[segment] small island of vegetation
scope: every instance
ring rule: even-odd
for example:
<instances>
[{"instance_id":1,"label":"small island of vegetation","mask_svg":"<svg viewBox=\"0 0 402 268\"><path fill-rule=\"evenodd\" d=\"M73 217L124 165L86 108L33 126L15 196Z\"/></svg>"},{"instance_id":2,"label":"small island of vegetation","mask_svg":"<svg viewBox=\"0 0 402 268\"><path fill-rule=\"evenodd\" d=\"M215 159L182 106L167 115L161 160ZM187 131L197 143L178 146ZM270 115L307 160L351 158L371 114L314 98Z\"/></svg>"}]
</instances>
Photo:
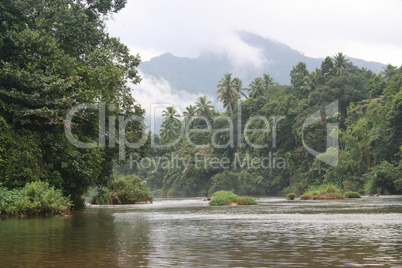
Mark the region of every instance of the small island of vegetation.
<instances>
[{"instance_id":1,"label":"small island of vegetation","mask_svg":"<svg viewBox=\"0 0 402 268\"><path fill-rule=\"evenodd\" d=\"M209 204L209 205L213 206L234 205L255 205L259 204L251 197L247 196L239 196L235 194L231 191L217 191L219 192L215 192L212 196L212 199Z\"/></svg>"},{"instance_id":2,"label":"small island of vegetation","mask_svg":"<svg viewBox=\"0 0 402 268\"><path fill-rule=\"evenodd\" d=\"M330 185L323 185L317 189L309 191L300 196L301 201L302 200L315 200L336 199L355 198L359 198L361 197L359 193L355 192L350 192L352 191L345 192L333 185L329 184Z\"/></svg>"}]
</instances>

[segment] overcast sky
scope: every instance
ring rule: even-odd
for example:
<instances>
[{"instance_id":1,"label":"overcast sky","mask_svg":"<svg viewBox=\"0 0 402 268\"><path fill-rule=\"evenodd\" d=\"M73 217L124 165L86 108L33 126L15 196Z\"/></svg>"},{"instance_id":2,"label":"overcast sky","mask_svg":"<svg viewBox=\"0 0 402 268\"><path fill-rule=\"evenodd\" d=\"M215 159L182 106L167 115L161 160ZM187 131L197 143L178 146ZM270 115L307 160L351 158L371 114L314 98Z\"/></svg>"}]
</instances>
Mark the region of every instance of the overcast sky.
<instances>
[{"instance_id":1,"label":"overcast sky","mask_svg":"<svg viewBox=\"0 0 402 268\"><path fill-rule=\"evenodd\" d=\"M234 31L239 30L248 31L286 44L310 57L320 57L331 56L338 52L343 52L351 57L391 64L399 66L402 64L402 0L303 0L278 0L274 1L264 0L200 0L196 1L184 0L128 0L126 7L107 23L108 30L112 36L120 37L122 42L129 46L133 54L140 53L143 61L168 51L177 56L197 57L203 49L223 50L234 55L249 55L252 50L234 35ZM144 87L152 82L148 79L137 91L137 98L144 102ZM166 99L166 96L160 95L147 96L154 101ZM187 106L191 99L198 95L186 96L181 102ZM165 82L159 80L158 85L169 88Z\"/></svg>"},{"instance_id":2,"label":"overcast sky","mask_svg":"<svg viewBox=\"0 0 402 268\"><path fill-rule=\"evenodd\" d=\"M234 42L232 33L236 30L243 30L252 32L284 43L308 56L317 57L324 57L341 51L352 57L385 63L391 63L398 66L402 65L402 0L338 0L334 1L322 0L280 0L273 1L265 0L205 0L201 1L181 0L128 0L126 8L114 16L114 21L108 21L108 28L111 35L117 36L135 52L139 52L144 60L165 52L170 52L178 56L186 56L197 57L202 49L219 46L230 48L228 40Z\"/></svg>"}]
</instances>

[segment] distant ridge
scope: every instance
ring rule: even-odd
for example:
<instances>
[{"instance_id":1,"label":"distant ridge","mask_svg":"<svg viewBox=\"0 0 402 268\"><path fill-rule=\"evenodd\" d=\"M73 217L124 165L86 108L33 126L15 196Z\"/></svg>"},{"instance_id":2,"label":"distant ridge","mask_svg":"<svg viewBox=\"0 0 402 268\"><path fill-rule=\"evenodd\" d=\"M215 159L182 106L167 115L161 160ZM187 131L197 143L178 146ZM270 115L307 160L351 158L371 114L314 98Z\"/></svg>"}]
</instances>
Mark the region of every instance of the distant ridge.
<instances>
[{"instance_id":1,"label":"distant ridge","mask_svg":"<svg viewBox=\"0 0 402 268\"><path fill-rule=\"evenodd\" d=\"M290 79L289 74L293 66L301 61L307 63L307 68L311 71L320 68L323 58L316 58L308 57L297 51L282 43L271 40L249 32L237 32L238 35L241 40L250 46L260 49L264 63L258 69L247 66L241 67L235 66L226 54L207 51L203 51L198 58L194 58L178 57L168 53L153 58L149 61L140 64L140 70L145 74L164 79L168 81L173 89L182 90L195 93L199 92L203 94L215 95L216 90L216 86L220 78L226 73L232 73L242 79L244 87L248 87L250 82L255 78L260 76L264 73L269 73L274 79L274 81L284 84L290 84ZM364 67L377 73L383 70L384 64L376 62L370 62L359 59L350 58L351 63L359 67Z\"/></svg>"}]
</instances>

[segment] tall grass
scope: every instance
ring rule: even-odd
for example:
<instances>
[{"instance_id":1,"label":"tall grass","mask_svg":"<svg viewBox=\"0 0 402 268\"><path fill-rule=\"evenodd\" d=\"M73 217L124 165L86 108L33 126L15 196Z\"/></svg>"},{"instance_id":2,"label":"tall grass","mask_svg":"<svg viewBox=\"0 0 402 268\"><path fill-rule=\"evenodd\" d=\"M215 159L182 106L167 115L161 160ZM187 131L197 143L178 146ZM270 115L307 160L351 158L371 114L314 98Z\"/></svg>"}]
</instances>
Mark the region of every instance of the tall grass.
<instances>
[{"instance_id":1,"label":"tall grass","mask_svg":"<svg viewBox=\"0 0 402 268\"><path fill-rule=\"evenodd\" d=\"M61 190L55 189L46 182L38 181L28 183L23 187L10 190L6 188L0 188L0 214L5 215L45 215L68 214L72 206L72 202L70 199L63 196Z\"/></svg>"}]
</instances>

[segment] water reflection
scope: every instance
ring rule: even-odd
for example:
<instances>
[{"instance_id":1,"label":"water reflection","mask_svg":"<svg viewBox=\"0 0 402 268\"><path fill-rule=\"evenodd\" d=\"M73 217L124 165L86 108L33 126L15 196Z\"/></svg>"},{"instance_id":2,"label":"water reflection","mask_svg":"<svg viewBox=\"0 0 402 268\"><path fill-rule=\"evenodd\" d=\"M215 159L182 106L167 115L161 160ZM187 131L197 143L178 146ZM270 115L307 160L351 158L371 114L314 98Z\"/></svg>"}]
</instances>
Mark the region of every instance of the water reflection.
<instances>
[{"instance_id":1,"label":"water reflection","mask_svg":"<svg viewBox=\"0 0 402 268\"><path fill-rule=\"evenodd\" d=\"M259 206L243 207L209 207L207 203L197 199L158 199L154 204L117 206L94 206L67 218L35 219L9 219L0 221L0 257L2 264L22 266L74 266L145 267L173 266L178 267L242 267L246 266L301 267L351 267L378 266L395 267L402 266L401 254L402 250L402 197L367 198L356 200L328 201L288 201L281 199L260 199Z\"/></svg>"}]
</instances>

